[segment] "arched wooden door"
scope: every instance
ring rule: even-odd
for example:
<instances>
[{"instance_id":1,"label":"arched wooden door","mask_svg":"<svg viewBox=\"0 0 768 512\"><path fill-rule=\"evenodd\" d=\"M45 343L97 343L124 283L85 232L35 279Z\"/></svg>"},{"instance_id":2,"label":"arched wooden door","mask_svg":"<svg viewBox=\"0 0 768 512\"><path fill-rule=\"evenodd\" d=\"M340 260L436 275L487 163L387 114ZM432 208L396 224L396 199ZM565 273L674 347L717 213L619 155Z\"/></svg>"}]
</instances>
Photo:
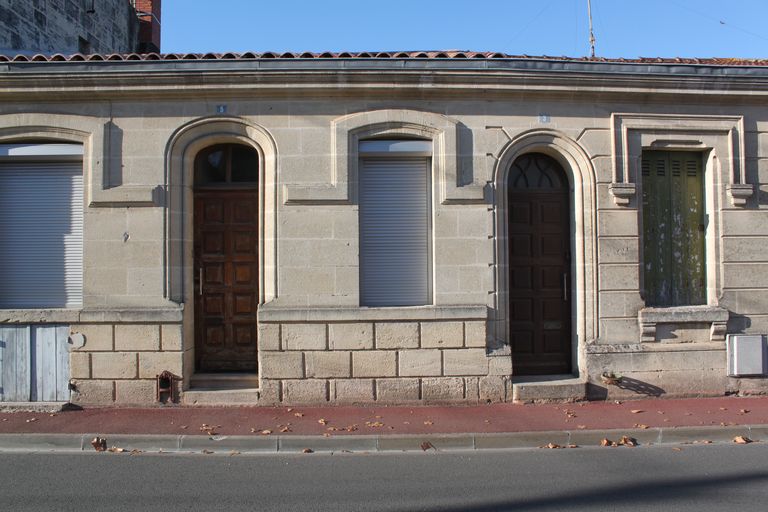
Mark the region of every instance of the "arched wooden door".
<instances>
[{"instance_id":1,"label":"arched wooden door","mask_svg":"<svg viewBox=\"0 0 768 512\"><path fill-rule=\"evenodd\" d=\"M570 207L568 182L564 170L556 160L544 154L532 153L519 156L510 168L507 185L508 223L509 313L509 333L513 362L513 375L544 375L567 374L572 371L570 273Z\"/></svg>"},{"instance_id":2,"label":"arched wooden door","mask_svg":"<svg viewBox=\"0 0 768 512\"><path fill-rule=\"evenodd\" d=\"M194 219L195 323L195 356L197 372L257 372L257 308L259 300L258 260L259 234L258 205L258 153L251 147L235 144L219 144L203 149L195 160Z\"/></svg>"}]
</instances>

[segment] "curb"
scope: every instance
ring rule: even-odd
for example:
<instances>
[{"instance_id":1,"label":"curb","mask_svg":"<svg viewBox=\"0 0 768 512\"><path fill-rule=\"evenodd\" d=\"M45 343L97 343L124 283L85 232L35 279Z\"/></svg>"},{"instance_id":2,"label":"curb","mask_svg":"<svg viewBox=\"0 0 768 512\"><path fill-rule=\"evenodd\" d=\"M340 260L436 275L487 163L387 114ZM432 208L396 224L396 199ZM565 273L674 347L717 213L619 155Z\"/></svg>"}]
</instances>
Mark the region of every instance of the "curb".
<instances>
[{"instance_id":1,"label":"curb","mask_svg":"<svg viewBox=\"0 0 768 512\"><path fill-rule=\"evenodd\" d=\"M640 446L657 445L733 443L735 437L742 436L755 441L768 441L768 425L746 425L735 427L679 427L632 429L523 432L483 434L381 435L354 435L330 437L316 436L228 436L99 434L0 434L0 452L92 452L91 440L98 436L105 437L107 448L115 447L127 451L167 453L262 454L322 452L327 453L370 453L435 451L446 452L541 448L551 444L563 447L574 445L581 447L599 446L602 439L617 441L623 436L634 438Z\"/></svg>"}]
</instances>

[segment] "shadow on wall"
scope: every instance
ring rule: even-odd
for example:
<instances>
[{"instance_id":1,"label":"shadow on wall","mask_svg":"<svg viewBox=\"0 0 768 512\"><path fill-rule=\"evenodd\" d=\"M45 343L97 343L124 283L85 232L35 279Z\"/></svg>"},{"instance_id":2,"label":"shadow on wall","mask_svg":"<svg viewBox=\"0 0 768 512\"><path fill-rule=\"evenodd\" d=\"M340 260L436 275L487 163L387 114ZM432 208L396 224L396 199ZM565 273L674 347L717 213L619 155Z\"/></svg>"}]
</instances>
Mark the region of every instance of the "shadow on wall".
<instances>
[{"instance_id":1,"label":"shadow on wall","mask_svg":"<svg viewBox=\"0 0 768 512\"><path fill-rule=\"evenodd\" d=\"M646 382L627 377L622 377L620 381L613 386L625 391L648 397L659 397L667 392L664 389ZM606 400L610 391L607 387L588 382L587 389L587 395L590 400Z\"/></svg>"}]
</instances>

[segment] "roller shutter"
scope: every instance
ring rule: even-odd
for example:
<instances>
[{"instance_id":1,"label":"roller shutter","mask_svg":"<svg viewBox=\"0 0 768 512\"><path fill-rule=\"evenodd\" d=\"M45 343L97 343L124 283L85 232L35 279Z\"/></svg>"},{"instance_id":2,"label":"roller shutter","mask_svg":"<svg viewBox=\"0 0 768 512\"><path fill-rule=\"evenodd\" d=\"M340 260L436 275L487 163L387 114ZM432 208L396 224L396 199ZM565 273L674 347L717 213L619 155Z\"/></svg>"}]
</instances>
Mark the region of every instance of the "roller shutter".
<instances>
[{"instance_id":1,"label":"roller shutter","mask_svg":"<svg viewBox=\"0 0 768 512\"><path fill-rule=\"evenodd\" d=\"M83 175L81 162L38 163L8 161L0 162L0 263L0 309L78 307L82 306L83 272Z\"/></svg>"},{"instance_id":2,"label":"roller shutter","mask_svg":"<svg viewBox=\"0 0 768 512\"><path fill-rule=\"evenodd\" d=\"M383 157L362 158L359 169L360 277L360 301L362 306L410 306L431 304L429 224L430 190L429 181L429 158L421 157L388 156Z\"/></svg>"}]
</instances>

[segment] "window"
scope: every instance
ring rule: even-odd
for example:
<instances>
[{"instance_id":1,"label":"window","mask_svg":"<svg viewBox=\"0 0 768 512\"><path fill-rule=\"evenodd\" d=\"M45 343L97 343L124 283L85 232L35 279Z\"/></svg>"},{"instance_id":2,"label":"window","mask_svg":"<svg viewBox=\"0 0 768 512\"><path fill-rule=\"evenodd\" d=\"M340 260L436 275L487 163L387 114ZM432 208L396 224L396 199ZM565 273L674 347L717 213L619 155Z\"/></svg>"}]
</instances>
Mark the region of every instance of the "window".
<instances>
[{"instance_id":1,"label":"window","mask_svg":"<svg viewBox=\"0 0 768 512\"><path fill-rule=\"evenodd\" d=\"M644 297L647 306L677 306L706 304L705 233L704 185L701 153L666 151L643 151L642 158L643 254Z\"/></svg>"},{"instance_id":2,"label":"window","mask_svg":"<svg viewBox=\"0 0 768 512\"><path fill-rule=\"evenodd\" d=\"M431 288L430 197L431 141L411 140L371 140L359 142L359 189L360 269L360 305L365 306L417 306L431 303Z\"/></svg>"},{"instance_id":3,"label":"window","mask_svg":"<svg viewBox=\"0 0 768 512\"><path fill-rule=\"evenodd\" d=\"M70 144L1 144L0 150L0 266L0 309L78 307L82 305L83 269L83 193L82 146Z\"/></svg>"},{"instance_id":4,"label":"window","mask_svg":"<svg viewBox=\"0 0 768 512\"><path fill-rule=\"evenodd\" d=\"M259 158L257 152L249 146L238 144L217 144L204 149L197 154L195 161L195 186L222 186L230 184L246 184L251 183L255 185L258 181Z\"/></svg>"}]
</instances>

